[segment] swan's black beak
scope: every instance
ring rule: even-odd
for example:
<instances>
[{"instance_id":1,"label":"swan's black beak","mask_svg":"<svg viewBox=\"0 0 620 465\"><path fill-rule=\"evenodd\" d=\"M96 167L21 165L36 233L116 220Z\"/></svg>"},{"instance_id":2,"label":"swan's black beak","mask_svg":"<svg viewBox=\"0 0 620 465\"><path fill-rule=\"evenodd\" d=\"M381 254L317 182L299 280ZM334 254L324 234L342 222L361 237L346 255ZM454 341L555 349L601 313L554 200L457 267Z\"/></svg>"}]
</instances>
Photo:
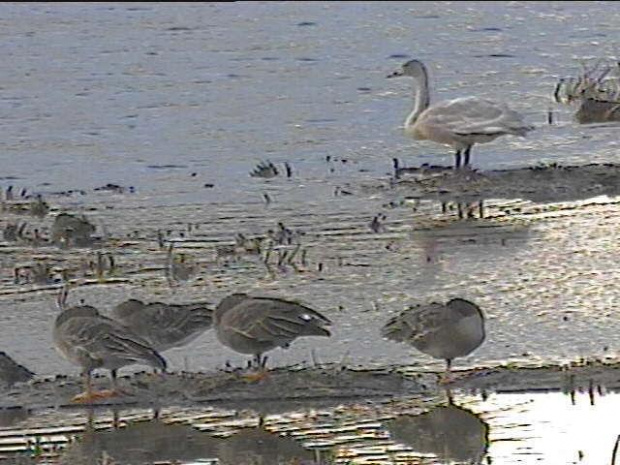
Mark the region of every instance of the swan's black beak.
<instances>
[{"instance_id":1,"label":"swan's black beak","mask_svg":"<svg viewBox=\"0 0 620 465\"><path fill-rule=\"evenodd\" d=\"M400 77L404 75L403 71L401 70L397 70L388 75L387 78L389 78Z\"/></svg>"}]
</instances>

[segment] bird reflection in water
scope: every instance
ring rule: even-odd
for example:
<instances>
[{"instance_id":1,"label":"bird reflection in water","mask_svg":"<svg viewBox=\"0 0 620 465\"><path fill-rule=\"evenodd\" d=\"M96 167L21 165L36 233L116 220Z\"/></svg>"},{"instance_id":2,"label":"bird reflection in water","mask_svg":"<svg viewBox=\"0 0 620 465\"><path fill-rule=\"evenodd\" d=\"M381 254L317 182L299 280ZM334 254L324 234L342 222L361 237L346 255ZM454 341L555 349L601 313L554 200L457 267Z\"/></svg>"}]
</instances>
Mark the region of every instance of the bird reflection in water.
<instances>
[{"instance_id":1,"label":"bird reflection in water","mask_svg":"<svg viewBox=\"0 0 620 465\"><path fill-rule=\"evenodd\" d=\"M269 432L264 428L261 417L258 426L251 428L244 428L229 438L220 440L217 451L218 463L224 465L261 465L284 464L314 464L312 452L302 447L300 443L292 439L280 436L276 433Z\"/></svg>"},{"instance_id":2,"label":"bird reflection in water","mask_svg":"<svg viewBox=\"0 0 620 465\"><path fill-rule=\"evenodd\" d=\"M94 465L104 463L124 464L147 463L162 461L189 461L205 458L213 457L213 444L211 438L189 426L177 424L170 425L157 421L140 421L119 428L118 411L114 410L114 420L110 428L102 429L95 429L95 412L90 408L88 422L84 434L67 447L59 463L67 465Z\"/></svg>"},{"instance_id":3,"label":"bird reflection in water","mask_svg":"<svg viewBox=\"0 0 620 465\"><path fill-rule=\"evenodd\" d=\"M215 438L186 424L166 424L160 421L141 421L119 428L118 414L115 410L113 425L111 429L95 430L94 412L91 408L86 429L82 437L67 446L59 462L64 465L98 465L102 463L125 464L160 463L189 463L201 460L212 460L220 465L255 465L289 463L312 464L313 453L305 449L295 440L281 437L275 433L268 432L260 421L257 427L243 428L226 438Z\"/></svg>"},{"instance_id":4,"label":"bird reflection in water","mask_svg":"<svg viewBox=\"0 0 620 465\"><path fill-rule=\"evenodd\" d=\"M392 439L397 442L407 445L417 452L436 456L442 464L456 463L481 464L488 449L489 426L476 414L454 403L451 392L447 389L448 401L445 405L438 406L421 415L403 415L387 422L386 426Z\"/></svg>"},{"instance_id":5,"label":"bird reflection in water","mask_svg":"<svg viewBox=\"0 0 620 465\"><path fill-rule=\"evenodd\" d=\"M0 408L0 428L9 427L15 424L17 424L27 419L30 413L28 409L21 407L16 408Z\"/></svg>"}]
</instances>

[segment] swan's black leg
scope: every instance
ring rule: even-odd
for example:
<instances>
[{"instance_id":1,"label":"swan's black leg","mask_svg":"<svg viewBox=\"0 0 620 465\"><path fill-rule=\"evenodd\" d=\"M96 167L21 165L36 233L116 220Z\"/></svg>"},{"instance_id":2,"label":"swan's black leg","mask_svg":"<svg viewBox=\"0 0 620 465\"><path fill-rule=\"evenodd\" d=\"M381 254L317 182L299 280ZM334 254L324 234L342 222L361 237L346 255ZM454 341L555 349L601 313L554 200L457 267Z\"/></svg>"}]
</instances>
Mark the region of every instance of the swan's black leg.
<instances>
[{"instance_id":1,"label":"swan's black leg","mask_svg":"<svg viewBox=\"0 0 620 465\"><path fill-rule=\"evenodd\" d=\"M480 218L484 218L484 210L483 199L480 199L478 203L479 212L479 216Z\"/></svg>"},{"instance_id":2,"label":"swan's black leg","mask_svg":"<svg viewBox=\"0 0 620 465\"><path fill-rule=\"evenodd\" d=\"M455 154L455 168L460 168L461 164L461 150L457 150Z\"/></svg>"},{"instance_id":3,"label":"swan's black leg","mask_svg":"<svg viewBox=\"0 0 620 465\"><path fill-rule=\"evenodd\" d=\"M464 166L469 166L470 162L470 153L472 145L471 147L471 145L467 147L464 152Z\"/></svg>"}]
</instances>

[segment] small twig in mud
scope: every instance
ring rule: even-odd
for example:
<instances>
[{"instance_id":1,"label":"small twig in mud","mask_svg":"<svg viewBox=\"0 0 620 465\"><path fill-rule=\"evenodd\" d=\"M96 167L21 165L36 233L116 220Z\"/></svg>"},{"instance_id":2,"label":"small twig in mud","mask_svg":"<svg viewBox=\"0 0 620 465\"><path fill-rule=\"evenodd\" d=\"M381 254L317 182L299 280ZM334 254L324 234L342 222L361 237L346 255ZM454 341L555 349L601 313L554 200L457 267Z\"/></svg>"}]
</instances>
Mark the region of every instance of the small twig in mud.
<instances>
[{"instance_id":1,"label":"small twig in mud","mask_svg":"<svg viewBox=\"0 0 620 465\"><path fill-rule=\"evenodd\" d=\"M172 250L175 243L171 243L167 255L167 259L165 271L166 276L169 286L172 287L173 283L178 283L183 281L187 281L197 274L198 270L198 266L192 255L184 254L186 253L173 254Z\"/></svg>"},{"instance_id":2,"label":"small twig in mud","mask_svg":"<svg viewBox=\"0 0 620 465\"><path fill-rule=\"evenodd\" d=\"M374 217L369 226L370 226L370 228L374 233L378 233L380 231L381 227L381 223L379 222L378 215Z\"/></svg>"},{"instance_id":3,"label":"small twig in mud","mask_svg":"<svg viewBox=\"0 0 620 465\"><path fill-rule=\"evenodd\" d=\"M564 84L565 79L561 78L556 85L554 92L554 100L558 103L562 103L559 95L561 88Z\"/></svg>"},{"instance_id":4,"label":"small twig in mud","mask_svg":"<svg viewBox=\"0 0 620 465\"><path fill-rule=\"evenodd\" d=\"M268 249L266 251L263 261L266 266L269 266L269 260L273 249L271 245L270 245Z\"/></svg>"},{"instance_id":5,"label":"small twig in mud","mask_svg":"<svg viewBox=\"0 0 620 465\"><path fill-rule=\"evenodd\" d=\"M306 267L307 265L306 257L307 255L307 249L302 250L301 261L302 266Z\"/></svg>"},{"instance_id":6,"label":"small twig in mud","mask_svg":"<svg viewBox=\"0 0 620 465\"><path fill-rule=\"evenodd\" d=\"M174 259L173 252L174 246L174 242L170 242L167 252L166 258L165 275L169 286L172 287L174 283L174 280L172 274L173 263Z\"/></svg>"},{"instance_id":7,"label":"small twig in mud","mask_svg":"<svg viewBox=\"0 0 620 465\"><path fill-rule=\"evenodd\" d=\"M57 302L56 300L57 308L60 310L64 310L66 306L66 304L68 297L70 288L70 284L69 282L65 282L65 283L61 288L57 297Z\"/></svg>"},{"instance_id":8,"label":"small twig in mud","mask_svg":"<svg viewBox=\"0 0 620 465\"><path fill-rule=\"evenodd\" d=\"M284 162L286 173L287 178L291 178L292 176L292 169L288 162Z\"/></svg>"},{"instance_id":9,"label":"small twig in mud","mask_svg":"<svg viewBox=\"0 0 620 465\"><path fill-rule=\"evenodd\" d=\"M116 271L116 263L114 257L111 253L107 253L109 265L109 270L110 274L114 274Z\"/></svg>"},{"instance_id":10,"label":"small twig in mud","mask_svg":"<svg viewBox=\"0 0 620 465\"><path fill-rule=\"evenodd\" d=\"M354 194L350 191L343 189L339 186L338 185L335 189L334 194L335 196L342 195L346 195L350 196Z\"/></svg>"},{"instance_id":11,"label":"small twig in mud","mask_svg":"<svg viewBox=\"0 0 620 465\"><path fill-rule=\"evenodd\" d=\"M617 455L620 445L620 434L619 434L616 439L614 447L612 453L612 458L611 465L616 465L616 459Z\"/></svg>"},{"instance_id":12,"label":"small twig in mud","mask_svg":"<svg viewBox=\"0 0 620 465\"><path fill-rule=\"evenodd\" d=\"M272 201L270 197L266 192L265 194L264 192L263 197L267 206L271 204Z\"/></svg>"},{"instance_id":13,"label":"small twig in mud","mask_svg":"<svg viewBox=\"0 0 620 465\"><path fill-rule=\"evenodd\" d=\"M285 261L288 254L288 252L286 249L283 253L279 250L278 249L279 256L278 265L280 268Z\"/></svg>"},{"instance_id":14,"label":"small twig in mud","mask_svg":"<svg viewBox=\"0 0 620 465\"><path fill-rule=\"evenodd\" d=\"M385 231L385 228L381 222L381 220L385 220L386 216L382 214L377 214L373 219L369 225L370 229L375 233L378 233L382 231Z\"/></svg>"},{"instance_id":15,"label":"small twig in mud","mask_svg":"<svg viewBox=\"0 0 620 465\"><path fill-rule=\"evenodd\" d=\"M266 162L264 161L260 162L252 172L250 172L250 176L253 177L270 178L274 177L278 175L278 170L273 164L273 163L267 160Z\"/></svg>"},{"instance_id":16,"label":"small twig in mud","mask_svg":"<svg viewBox=\"0 0 620 465\"><path fill-rule=\"evenodd\" d=\"M393 168L395 175L396 178L400 177L399 176L399 170L400 164L399 159L395 157L395 158L392 159L393 164Z\"/></svg>"},{"instance_id":17,"label":"small twig in mud","mask_svg":"<svg viewBox=\"0 0 620 465\"><path fill-rule=\"evenodd\" d=\"M98 280L103 281L104 277L105 268L104 264L103 259L104 256L102 252L98 251L97 254L96 271L96 275Z\"/></svg>"},{"instance_id":18,"label":"small twig in mud","mask_svg":"<svg viewBox=\"0 0 620 465\"><path fill-rule=\"evenodd\" d=\"M301 244L298 243L296 247L293 251L288 257L287 261L286 262L291 265L296 255L300 249L301 248Z\"/></svg>"},{"instance_id":19,"label":"small twig in mud","mask_svg":"<svg viewBox=\"0 0 620 465\"><path fill-rule=\"evenodd\" d=\"M347 362L349 358L350 352L348 349L343 355L341 359L338 363L338 366L342 368L346 368L346 362Z\"/></svg>"},{"instance_id":20,"label":"small twig in mud","mask_svg":"<svg viewBox=\"0 0 620 465\"><path fill-rule=\"evenodd\" d=\"M157 232L157 240L159 248L162 249L165 247L165 243L164 236L161 230L158 229Z\"/></svg>"}]
</instances>

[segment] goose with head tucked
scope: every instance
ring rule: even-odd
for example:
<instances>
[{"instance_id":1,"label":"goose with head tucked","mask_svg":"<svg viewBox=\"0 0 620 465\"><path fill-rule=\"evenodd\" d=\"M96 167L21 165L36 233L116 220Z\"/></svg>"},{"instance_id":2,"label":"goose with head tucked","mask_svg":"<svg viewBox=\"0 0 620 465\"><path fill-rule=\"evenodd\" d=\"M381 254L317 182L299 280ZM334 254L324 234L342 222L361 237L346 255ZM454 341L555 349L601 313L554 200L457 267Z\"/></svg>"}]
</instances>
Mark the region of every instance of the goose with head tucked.
<instances>
[{"instance_id":1,"label":"goose with head tucked","mask_svg":"<svg viewBox=\"0 0 620 465\"><path fill-rule=\"evenodd\" d=\"M266 361L262 354L277 347L287 348L296 338L304 336L319 336L330 337L330 332L324 327L331 324L330 320L318 312L300 303L277 298L265 297L253 297L240 293L235 293L223 299L218 305L214 314L214 325L218 340L225 345L240 353L253 355L255 363L259 370L264 369Z\"/></svg>"},{"instance_id":2,"label":"goose with head tucked","mask_svg":"<svg viewBox=\"0 0 620 465\"><path fill-rule=\"evenodd\" d=\"M125 366L138 363L146 364L163 371L166 369L166 362L158 352L150 346L148 342L120 323L99 313L96 308L88 305L81 305L61 310L55 321L53 332L54 343L59 352L69 361L81 367L85 382L85 392L73 398L73 402L91 402L95 400L115 396L121 393L117 385L117 370ZM93 391L91 384L91 372L98 368L104 368L111 371L113 390L99 391Z\"/></svg>"},{"instance_id":3,"label":"goose with head tucked","mask_svg":"<svg viewBox=\"0 0 620 465\"><path fill-rule=\"evenodd\" d=\"M130 299L117 305L112 311L113 318L128 327L135 333L147 340L154 349L161 352L188 344L212 327L213 308L209 304L201 302L186 304L169 304L161 302L154 302L146 303L137 299Z\"/></svg>"},{"instance_id":4,"label":"goose with head tucked","mask_svg":"<svg viewBox=\"0 0 620 465\"><path fill-rule=\"evenodd\" d=\"M435 358L446 360L446 371L442 382L448 383L453 359L465 356L477 349L483 342L485 338L484 314L476 304L461 298L454 298L444 304L434 302L429 304L409 307L388 321L381 330L382 335L388 339L398 342L408 343L420 351Z\"/></svg>"},{"instance_id":5,"label":"goose with head tucked","mask_svg":"<svg viewBox=\"0 0 620 465\"><path fill-rule=\"evenodd\" d=\"M471 96L444 101L431 105L427 67L420 60L410 60L398 70L389 75L388 78L406 76L414 78L414 108L405 121L405 133L417 140L429 140L442 144L452 146L455 150L455 167L460 169L462 161L464 167L470 166L470 154L472 146L477 143L486 143L505 135L524 136L535 127L525 122L521 114L509 108L506 104Z\"/></svg>"}]
</instances>

